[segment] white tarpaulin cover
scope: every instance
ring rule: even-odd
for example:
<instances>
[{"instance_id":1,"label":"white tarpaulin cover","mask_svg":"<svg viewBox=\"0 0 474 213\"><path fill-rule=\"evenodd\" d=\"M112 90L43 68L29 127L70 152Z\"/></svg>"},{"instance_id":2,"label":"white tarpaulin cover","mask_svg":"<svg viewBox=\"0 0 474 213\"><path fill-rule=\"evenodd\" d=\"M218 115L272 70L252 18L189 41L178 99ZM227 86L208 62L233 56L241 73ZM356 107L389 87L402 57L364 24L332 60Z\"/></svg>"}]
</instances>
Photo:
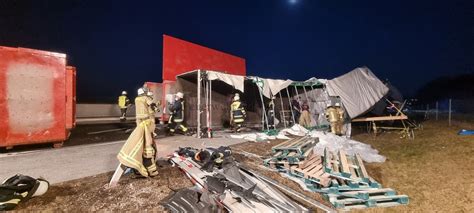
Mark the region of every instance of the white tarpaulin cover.
<instances>
[{"instance_id":1,"label":"white tarpaulin cover","mask_svg":"<svg viewBox=\"0 0 474 213\"><path fill-rule=\"evenodd\" d=\"M244 91L244 76L234 75L224 73L213 71L207 71L208 79L211 80L219 80L224 82L227 84L232 86L243 93Z\"/></svg>"},{"instance_id":2,"label":"white tarpaulin cover","mask_svg":"<svg viewBox=\"0 0 474 213\"><path fill-rule=\"evenodd\" d=\"M261 85L263 85L262 92L262 93L265 97L270 98L272 97L272 94L275 95L283 89L287 88L294 81L290 80L270 79L263 78L257 77L250 77L248 78L258 81L256 82L261 82Z\"/></svg>"},{"instance_id":3,"label":"white tarpaulin cover","mask_svg":"<svg viewBox=\"0 0 474 213\"><path fill-rule=\"evenodd\" d=\"M358 68L344 75L328 81L327 90L330 96L340 96L343 104L348 114L352 119L368 111L373 106L383 97L386 95L389 90L368 68L364 67L362 68Z\"/></svg>"},{"instance_id":4,"label":"white tarpaulin cover","mask_svg":"<svg viewBox=\"0 0 474 213\"><path fill-rule=\"evenodd\" d=\"M311 78L303 82L309 83L307 82L311 82L315 83L318 82L322 84L326 84L327 83L327 79L318 79L314 77L311 77Z\"/></svg>"},{"instance_id":5,"label":"white tarpaulin cover","mask_svg":"<svg viewBox=\"0 0 474 213\"><path fill-rule=\"evenodd\" d=\"M308 134L312 136L310 137L315 137L319 138L319 142L315 145L314 150L317 154L323 155L325 148L332 152L337 152L340 150L344 150L347 154L352 155L359 153L364 161L369 163L374 162L383 162L387 159L378 153L378 151L370 146L370 145L353 140L344 137L338 136L329 132L325 132L313 130Z\"/></svg>"},{"instance_id":6,"label":"white tarpaulin cover","mask_svg":"<svg viewBox=\"0 0 474 213\"><path fill-rule=\"evenodd\" d=\"M264 133L247 133L245 134L234 134L230 135L230 138L239 139L243 139L248 141L259 142L271 140L280 139L290 139L290 138L282 134L279 134L275 136L270 136Z\"/></svg>"},{"instance_id":7,"label":"white tarpaulin cover","mask_svg":"<svg viewBox=\"0 0 474 213\"><path fill-rule=\"evenodd\" d=\"M202 72L206 72L209 80L219 80L229 85L242 92L243 94L244 90L244 82L245 78L244 76L228 74L222 72L202 70ZM178 77L182 77L196 75L196 77L198 72L199 71L196 70L184 73L183 73L177 76Z\"/></svg>"}]
</instances>

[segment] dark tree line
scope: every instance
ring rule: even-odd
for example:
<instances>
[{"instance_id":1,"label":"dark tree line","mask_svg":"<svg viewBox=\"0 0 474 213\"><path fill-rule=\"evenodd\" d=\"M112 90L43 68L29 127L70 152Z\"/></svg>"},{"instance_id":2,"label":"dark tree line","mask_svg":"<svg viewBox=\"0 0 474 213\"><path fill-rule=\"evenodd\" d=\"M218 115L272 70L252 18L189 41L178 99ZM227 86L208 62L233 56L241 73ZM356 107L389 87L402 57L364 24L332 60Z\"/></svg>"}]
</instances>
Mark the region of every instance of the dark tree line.
<instances>
[{"instance_id":1,"label":"dark tree line","mask_svg":"<svg viewBox=\"0 0 474 213\"><path fill-rule=\"evenodd\" d=\"M468 73L455 76L446 76L440 77L429 82L425 85L418 91L416 96L418 100L424 103L428 103L440 100L452 98L453 99L474 99L474 73Z\"/></svg>"}]
</instances>

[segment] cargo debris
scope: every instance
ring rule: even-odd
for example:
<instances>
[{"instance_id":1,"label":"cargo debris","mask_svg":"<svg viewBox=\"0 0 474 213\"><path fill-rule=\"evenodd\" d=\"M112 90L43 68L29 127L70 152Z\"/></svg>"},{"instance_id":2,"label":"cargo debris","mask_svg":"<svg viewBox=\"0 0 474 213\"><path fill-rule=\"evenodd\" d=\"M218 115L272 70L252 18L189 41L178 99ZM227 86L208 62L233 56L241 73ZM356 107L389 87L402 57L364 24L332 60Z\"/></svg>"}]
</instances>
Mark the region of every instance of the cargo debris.
<instances>
[{"instance_id":1,"label":"cargo debris","mask_svg":"<svg viewBox=\"0 0 474 213\"><path fill-rule=\"evenodd\" d=\"M272 150L273 155L271 158L264 160L263 164L266 166L286 174L290 177L304 182L304 186L307 190L319 193L337 208L347 210L355 208L382 207L394 206L408 204L409 200L408 196L404 195L397 195L395 190L388 188L384 188L366 172L365 166L359 154L351 155L347 155L343 150L339 150L338 154L324 150L324 155L320 156L313 151L316 139L308 136L291 139L273 147Z\"/></svg>"}]
</instances>

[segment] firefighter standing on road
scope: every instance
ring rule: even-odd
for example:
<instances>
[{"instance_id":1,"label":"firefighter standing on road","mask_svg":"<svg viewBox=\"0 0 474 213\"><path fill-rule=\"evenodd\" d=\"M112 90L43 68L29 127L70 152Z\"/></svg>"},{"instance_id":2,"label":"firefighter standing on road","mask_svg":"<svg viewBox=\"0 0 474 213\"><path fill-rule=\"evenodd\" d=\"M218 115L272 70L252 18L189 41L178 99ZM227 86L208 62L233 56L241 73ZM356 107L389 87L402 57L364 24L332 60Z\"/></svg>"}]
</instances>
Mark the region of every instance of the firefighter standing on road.
<instances>
[{"instance_id":1,"label":"firefighter standing on road","mask_svg":"<svg viewBox=\"0 0 474 213\"><path fill-rule=\"evenodd\" d=\"M184 100L184 95L182 92L178 92L175 96L175 100L174 102L170 108L171 114L168 127L169 127L170 134L172 135L177 131L175 130L179 129L185 134L187 134L188 130L188 128L183 125L184 119L184 111L185 107Z\"/></svg>"},{"instance_id":2,"label":"firefighter standing on road","mask_svg":"<svg viewBox=\"0 0 474 213\"><path fill-rule=\"evenodd\" d=\"M156 153L156 149L151 130L151 121L149 112L149 108L151 103L150 99L146 96L146 89L141 88L137 91L138 95L135 99L136 115L136 120L137 126L131 134L117 156L120 162L121 163L126 166L137 170L142 176L151 177L158 175L158 173L155 161Z\"/></svg>"},{"instance_id":3,"label":"firefighter standing on road","mask_svg":"<svg viewBox=\"0 0 474 213\"><path fill-rule=\"evenodd\" d=\"M125 121L126 119L126 114L129 104L130 106L130 101L127 96L127 92L126 91L122 91L122 94L119 96L118 101L118 105L120 109L121 113L120 121Z\"/></svg>"},{"instance_id":4,"label":"firefighter standing on road","mask_svg":"<svg viewBox=\"0 0 474 213\"><path fill-rule=\"evenodd\" d=\"M232 126L236 132L240 132L241 128L246 116L246 114L245 110L242 105L240 101L240 97L238 93L236 93L233 99L233 101L231 105L231 122Z\"/></svg>"}]
</instances>

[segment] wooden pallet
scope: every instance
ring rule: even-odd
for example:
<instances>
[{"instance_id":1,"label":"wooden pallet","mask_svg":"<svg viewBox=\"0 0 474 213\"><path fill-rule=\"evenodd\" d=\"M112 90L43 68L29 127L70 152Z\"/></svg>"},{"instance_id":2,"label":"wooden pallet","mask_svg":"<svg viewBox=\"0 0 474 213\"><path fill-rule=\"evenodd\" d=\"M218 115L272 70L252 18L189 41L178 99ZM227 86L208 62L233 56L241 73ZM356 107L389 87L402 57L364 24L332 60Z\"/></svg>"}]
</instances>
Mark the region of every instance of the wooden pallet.
<instances>
[{"instance_id":1,"label":"wooden pallet","mask_svg":"<svg viewBox=\"0 0 474 213\"><path fill-rule=\"evenodd\" d=\"M312 146L313 148L317 141L317 138L313 138L309 136L304 136L306 137L296 138L290 139L273 147L272 148L272 152L276 155L278 156L283 155L287 155L292 152L296 152L295 157L303 158L307 157L310 153Z\"/></svg>"},{"instance_id":2,"label":"wooden pallet","mask_svg":"<svg viewBox=\"0 0 474 213\"><path fill-rule=\"evenodd\" d=\"M280 161L299 162L305 159L305 157L301 155L300 155L295 151L290 151L284 152L280 151L276 153L274 153L272 158L279 161Z\"/></svg>"},{"instance_id":3,"label":"wooden pallet","mask_svg":"<svg viewBox=\"0 0 474 213\"><path fill-rule=\"evenodd\" d=\"M338 197L338 195L329 195L329 199L332 204L337 208L348 210L356 208L380 207L394 206L401 205L405 205L409 203L409 198L405 195L370 195L368 199L364 199L349 197Z\"/></svg>"},{"instance_id":4,"label":"wooden pallet","mask_svg":"<svg viewBox=\"0 0 474 213\"><path fill-rule=\"evenodd\" d=\"M330 176L324 170L324 168L322 164L322 160L321 156L318 155L312 152L311 151L311 155L309 155L307 159L303 161L297 166L291 167L289 172L298 177L303 178L307 181L314 182L321 185L325 187L329 186L330 180Z\"/></svg>"},{"instance_id":5,"label":"wooden pallet","mask_svg":"<svg viewBox=\"0 0 474 213\"><path fill-rule=\"evenodd\" d=\"M291 165L292 166L296 166L300 164L298 163L291 163L287 161L279 161L272 159L268 159L263 163L268 167L273 169L277 169L279 170L281 169L290 170Z\"/></svg>"},{"instance_id":6,"label":"wooden pallet","mask_svg":"<svg viewBox=\"0 0 474 213\"><path fill-rule=\"evenodd\" d=\"M337 179L334 183L335 186L345 186L347 185L354 188L358 188L362 185L369 185L374 188L380 188L380 184L379 184L369 176L366 170L362 160L359 154L357 154L354 156L347 155L342 149L336 154L325 150L323 160L324 160L323 164L326 172L330 174L333 177Z\"/></svg>"},{"instance_id":7,"label":"wooden pallet","mask_svg":"<svg viewBox=\"0 0 474 213\"><path fill-rule=\"evenodd\" d=\"M384 207L408 204L408 196L404 195L397 195L393 189L387 188L381 188L380 184L370 177L359 154L353 155L348 155L342 150L337 153L333 153L325 150L323 157L313 152L312 146L308 147L309 142L302 138L289 140L272 148L273 154L271 158L264 161L264 164L269 167L287 173L292 176L301 179L305 184L306 188L314 192L320 193L338 209L348 210L355 208Z\"/></svg>"}]
</instances>

